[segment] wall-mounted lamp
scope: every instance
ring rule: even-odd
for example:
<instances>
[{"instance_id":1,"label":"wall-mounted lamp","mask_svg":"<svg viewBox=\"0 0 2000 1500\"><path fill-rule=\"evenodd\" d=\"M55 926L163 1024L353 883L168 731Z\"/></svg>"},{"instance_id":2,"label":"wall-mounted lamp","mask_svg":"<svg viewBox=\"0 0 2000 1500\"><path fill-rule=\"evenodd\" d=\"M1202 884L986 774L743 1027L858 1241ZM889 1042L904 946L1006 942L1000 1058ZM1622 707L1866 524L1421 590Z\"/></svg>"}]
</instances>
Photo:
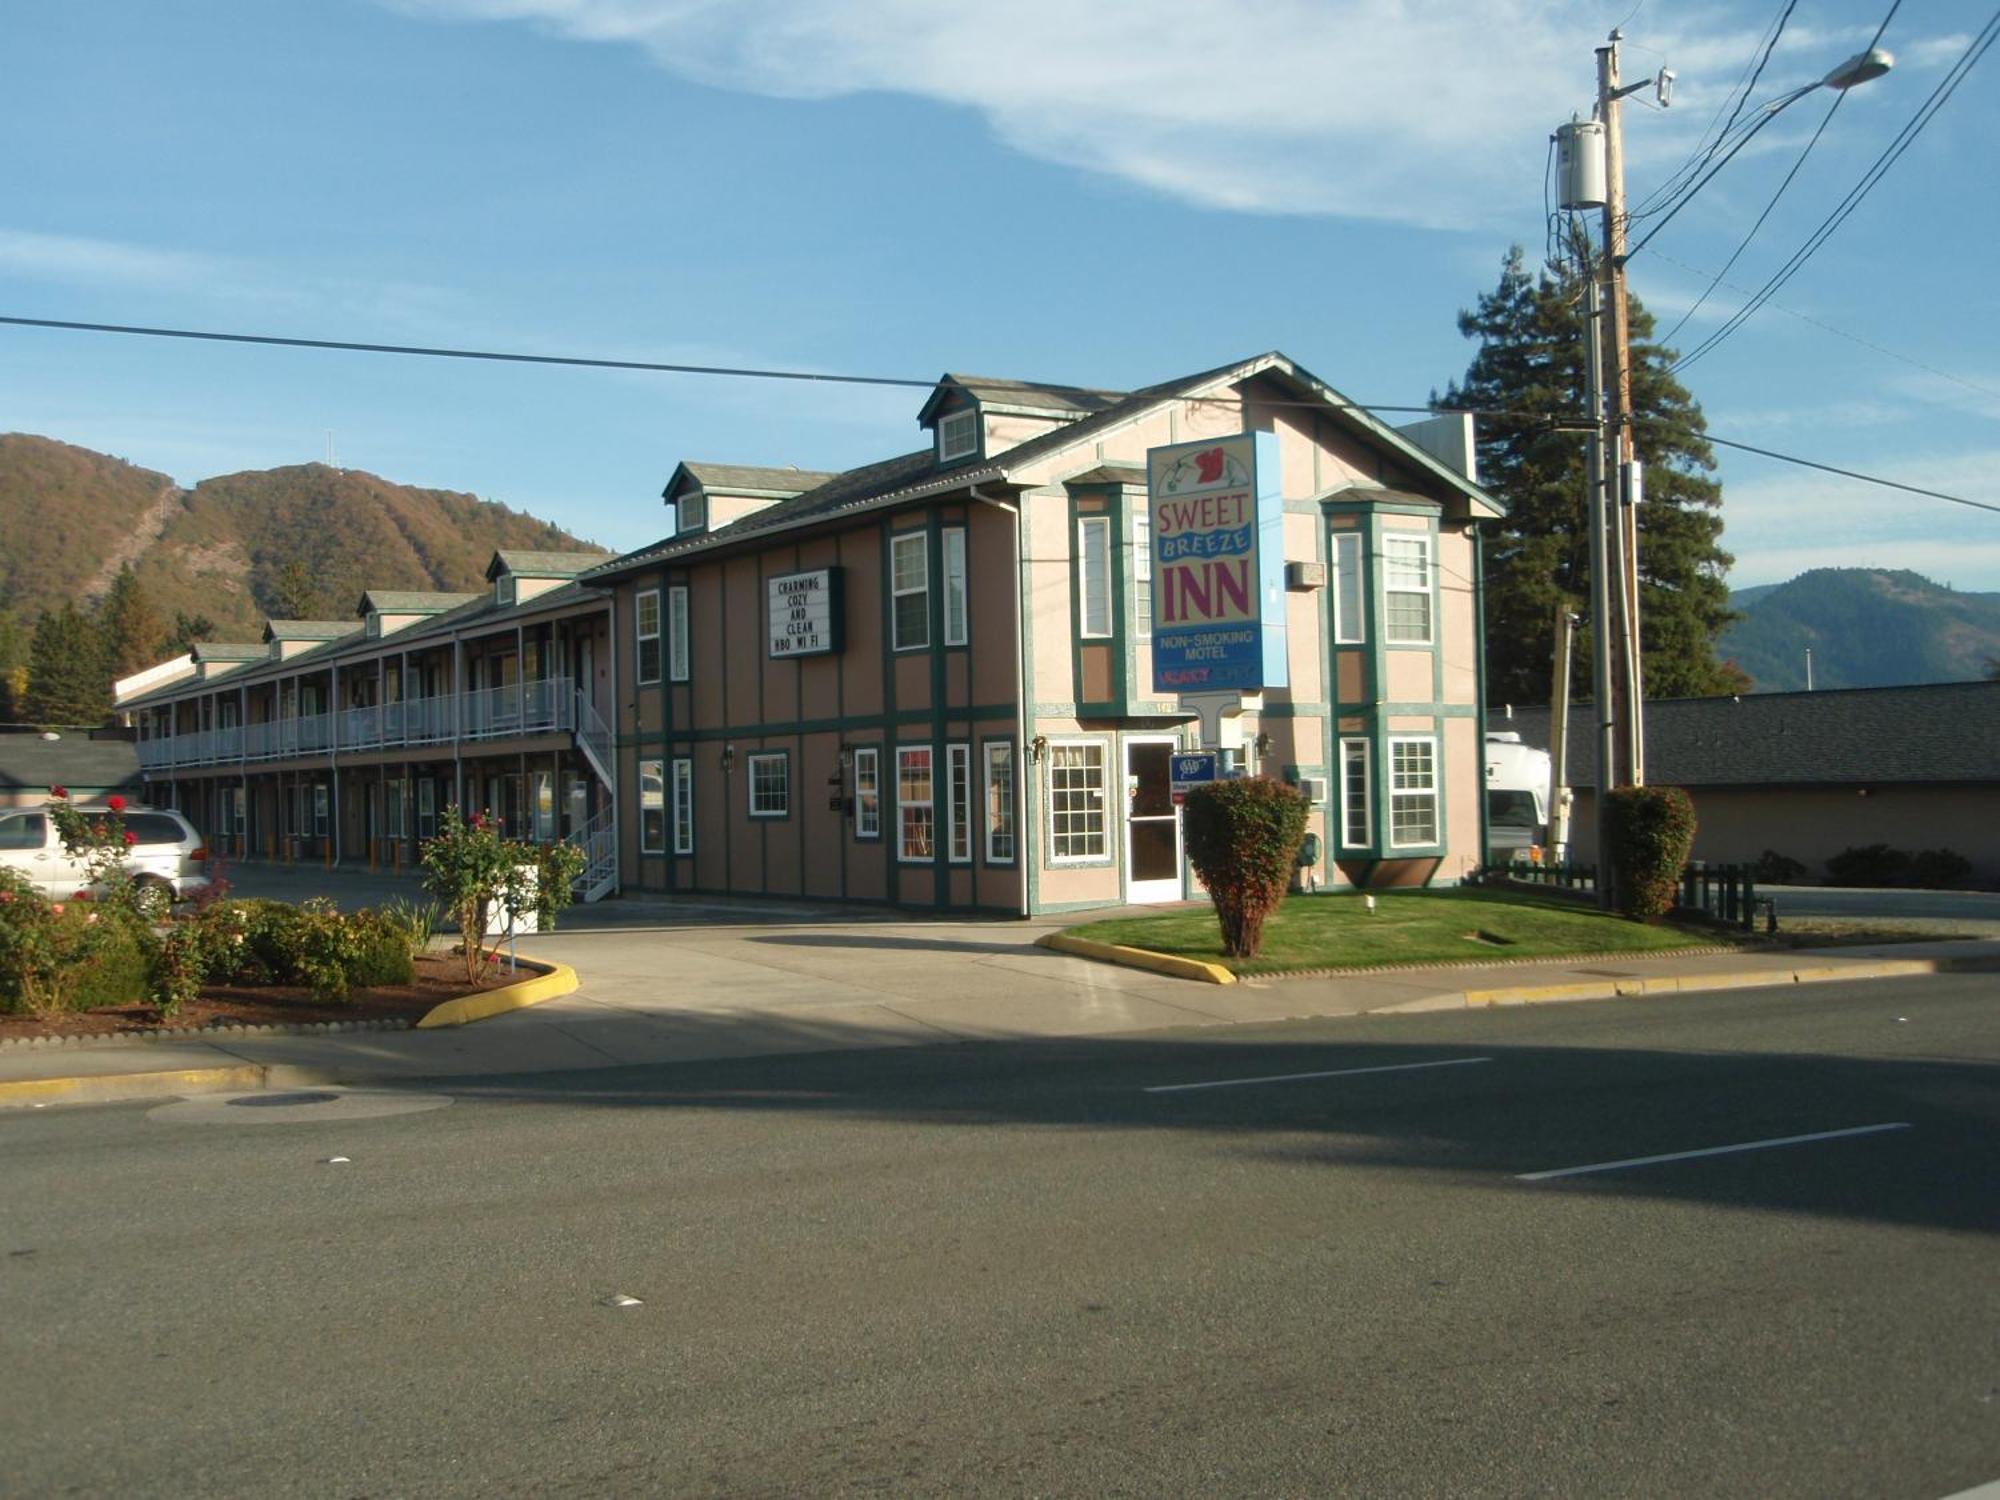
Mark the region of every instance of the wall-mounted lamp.
<instances>
[{"instance_id":1,"label":"wall-mounted lamp","mask_svg":"<svg viewBox=\"0 0 2000 1500\"><path fill-rule=\"evenodd\" d=\"M846 772L852 767L854 756L853 746L844 744L839 747L838 754L838 763L842 772Z\"/></svg>"},{"instance_id":2,"label":"wall-mounted lamp","mask_svg":"<svg viewBox=\"0 0 2000 1500\"><path fill-rule=\"evenodd\" d=\"M1036 735L1030 743L1030 754L1033 761L1039 763L1045 759L1048 749L1048 741L1045 735Z\"/></svg>"},{"instance_id":3,"label":"wall-mounted lamp","mask_svg":"<svg viewBox=\"0 0 2000 1500\"><path fill-rule=\"evenodd\" d=\"M1261 758L1269 753L1272 741L1269 733L1260 731L1255 738L1254 745L1257 755Z\"/></svg>"},{"instance_id":4,"label":"wall-mounted lamp","mask_svg":"<svg viewBox=\"0 0 2000 1500\"><path fill-rule=\"evenodd\" d=\"M732 770L735 759L735 750L733 744L726 744L721 752L719 762L721 768L725 774Z\"/></svg>"}]
</instances>

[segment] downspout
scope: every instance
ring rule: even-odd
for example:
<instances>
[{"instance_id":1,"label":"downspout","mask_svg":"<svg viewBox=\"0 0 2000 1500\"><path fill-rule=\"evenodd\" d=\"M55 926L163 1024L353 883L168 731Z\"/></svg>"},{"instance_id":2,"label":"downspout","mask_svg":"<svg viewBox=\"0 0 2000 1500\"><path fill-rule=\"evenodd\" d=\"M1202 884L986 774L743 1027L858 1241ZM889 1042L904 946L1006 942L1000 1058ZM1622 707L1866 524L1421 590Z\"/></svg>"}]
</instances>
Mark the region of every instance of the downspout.
<instances>
[{"instance_id":1,"label":"downspout","mask_svg":"<svg viewBox=\"0 0 2000 1500\"><path fill-rule=\"evenodd\" d=\"M1029 820L1024 816L1027 805L1026 784L1028 757L1025 640L1025 553L1022 510L1018 504L981 493L977 483L968 487L968 493L974 499L1013 516L1015 586L1013 592L1015 620L1014 666L1016 701L1016 743L1014 751L1014 791L1015 845L1019 895L1019 915L1024 919L1030 916L1029 889Z\"/></svg>"},{"instance_id":2,"label":"downspout","mask_svg":"<svg viewBox=\"0 0 2000 1500\"><path fill-rule=\"evenodd\" d=\"M1490 817L1487 794L1486 749L1487 712L1483 553L1483 535L1476 520L1467 525L1473 552L1475 645L1476 669L1475 693L1476 721L1476 774L1479 844L1475 868L1484 871L1490 852Z\"/></svg>"}]
</instances>

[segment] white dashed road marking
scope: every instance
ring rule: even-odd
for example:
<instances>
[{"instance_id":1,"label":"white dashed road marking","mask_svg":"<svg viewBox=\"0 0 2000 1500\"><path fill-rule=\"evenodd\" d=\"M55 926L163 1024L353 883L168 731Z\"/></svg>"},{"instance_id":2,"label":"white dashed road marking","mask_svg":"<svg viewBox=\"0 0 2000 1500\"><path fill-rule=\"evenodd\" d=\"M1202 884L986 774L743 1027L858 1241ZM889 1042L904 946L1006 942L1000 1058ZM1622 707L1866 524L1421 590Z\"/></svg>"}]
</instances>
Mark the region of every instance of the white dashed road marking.
<instances>
[{"instance_id":1,"label":"white dashed road marking","mask_svg":"<svg viewBox=\"0 0 2000 1500\"><path fill-rule=\"evenodd\" d=\"M1754 1151L1801 1144L1901 1130L1911 1128L1909 1122L1892 1122L1830 1131L1612 1161L1517 1175L1517 1181L1541 1181L1691 1159Z\"/></svg>"},{"instance_id":2,"label":"white dashed road marking","mask_svg":"<svg viewBox=\"0 0 2000 1500\"><path fill-rule=\"evenodd\" d=\"M1221 1080L1147 1087L1143 1091L1149 1093L1169 1093L1373 1074L1402 1072L1491 1062L1489 1057L1465 1058L1394 1065Z\"/></svg>"}]
</instances>

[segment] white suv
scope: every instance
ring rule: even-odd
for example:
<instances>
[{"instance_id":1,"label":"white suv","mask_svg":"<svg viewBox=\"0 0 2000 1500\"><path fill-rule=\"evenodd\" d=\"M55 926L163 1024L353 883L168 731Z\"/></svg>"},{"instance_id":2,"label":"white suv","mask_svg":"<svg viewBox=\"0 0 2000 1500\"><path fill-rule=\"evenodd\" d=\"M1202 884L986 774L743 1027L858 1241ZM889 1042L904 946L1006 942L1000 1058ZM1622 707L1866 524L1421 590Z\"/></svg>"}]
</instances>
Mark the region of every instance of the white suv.
<instances>
[{"instance_id":1,"label":"white suv","mask_svg":"<svg viewBox=\"0 0 2000 1500\"><path fill-rule=\"evenodd\" d=\"M153 899L178 900L210 885L202 867L208 856L202 837L178 811L128 807L117 815L135 842L128 848L126 862L136 885ZM45 809L0 808L0 866L16 871L38 885L46 895L59 900L74 896L89 883L84 861L72 858L63 846L54 822ZM113 815L109 807L83 806L77 809L87 817Z\"/></svg>"}]
</instances>

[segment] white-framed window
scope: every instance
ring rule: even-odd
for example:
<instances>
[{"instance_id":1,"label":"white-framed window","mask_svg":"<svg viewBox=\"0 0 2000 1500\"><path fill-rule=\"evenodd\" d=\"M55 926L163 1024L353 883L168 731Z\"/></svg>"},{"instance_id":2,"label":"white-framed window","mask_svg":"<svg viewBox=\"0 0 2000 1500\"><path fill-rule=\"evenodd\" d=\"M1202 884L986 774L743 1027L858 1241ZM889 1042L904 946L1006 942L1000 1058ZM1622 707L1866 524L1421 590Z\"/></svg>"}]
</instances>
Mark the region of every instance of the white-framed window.
<instances>
[{"instance_id":1,"label":"white-framed window","mask_svg":"<svg viewBox=\"0 0 2000 1500\"><path fill-rule=\"evenodd\" d=\"M1050 862L1102 859L1108 857L1108 824L1106 798L1106 745L1101 741L1052 741L1049 747L1048 791L1050 814Z\"/></svg>"},{"instance_id":2,"label":"white-framed window","mask_svg":"<svg viewBox=\"0 0 2000 1500\"><path fill-rule=\"evenodd\" d=\"M1143 496L1134 505L1131 518L1133 577L1133 616L1135 635L1150 636L1152 625L1152 521L1149 503Z\"/></svg>"},{"instance_id":3,"label":"white-framed window","mask_svg":"<svg viewBox=\"0 0 2000 1500\"><path fill-rule=\"evenodd\" d=\"M676 503L678 533L683 533L701 530L706 527L707 499L705 491L696 489L682 496Z\"/></svg>"},{"instance_id":4,"label":"white-framed window","mask_svg":"<svg viewBox=\"0 0 2000 1500\"><path fill-rule=\"evenodd\" d=\"M920 649L929 646L929 626L927 533L919 531L893 536L891 540L892 644L894 650Z\"/></svg>"},{"instance_id":5,"label":"white-framed window","mask_svg":"<svg viewBox=\"0 0 2000 1500\"><path fill-rule=\"evenodd\" d=\"M313 788L313 836L317 838L325 838L328 832L330 803L330 788L324 784L315 784Z\"/></svg>"},{"instance_id":6,"label":"white-framed window","mask_svg":"<svg viewBox=\"0 0 2000 1500\"><path fill-rule=\"evenodd\" d=\"M517 581L512 574L501 574L495 581L496 603L503 607L512 607L517 601Z\"/></svg>"},{"instance_id":7,"label":"white-framed window","mask_svg":"<svg viewBox=\"0 0 2000 1500\"><path fill-rule=\"evenodd\" d=\"M753 818L780 818L789 816L789 757L786 751L752 753L747 758L748 813Z\"/></svg>"},{"instance_id":8,"label":"white-framed window","mask_svg":"<svg viewBox=\"0 0 2000 1500\"><path fill-rule=\"evenodd\" d=\"M986 858L989 863L1010 863L1015 859L1014 844L1014 747L1010 741L992 741L984 745Z\"/></svg>"},{"instance_id":9,"label":"white-framed window","mask_svg":"<svg viewBox=\"0 0 2000 1500\"><path fill-rule=\"evenodd\" d=\"M1370 798L1370 779L1371 745L1366 738L1350 738L1340 741L1341 765L1340 798L1342 841L1346 847L1365 848L1373 845Z\"/></svg>"},{"instance_id":10,"label":"white-framed window","mask_svg":"<svg viewBox=\"0 0 2000 1500\"><path fill-rule=\"evenodd\" d=\"M643 685L660 681L661 661L661 616L659 590L648 590L636 593L635 604L636 680Z\"/></svg>"},{"instance_id":11,"label":"white-framed window","mask_svg":"<svg viewBox=\"0 0 2000 1500\"><path fill-rule=\"evenodd\" d=\"M1111 519L1106 515L1080 516L1077 523L1077 561L1080 635L1085 638L1103 638L1112 635L1112 601L1110 555Z\"/></svg>"},{"instance_id":12,"label":"white-framed window","mask_svg":"<svg viewBox=\"0 0 2000 1500\"><path fill-rule=\"evenodd\" d=\"M673 838L673 852L677 855L691 855L694 851L693 759L684 757L673 759L671 766L671 803Z\"/></svg>"},{"instance_id":13,"label":"white-framed window","mask_svg":"<svg viewBox=\"0 0 2000 1500\"><path fill-rule=\"evenodd\" d=\"M972 858L973 794L971 745L964 743L947 744L947 860L953 863L969 863Z\"/></svg>"},{"instance_id":14,"label":"white-framed window","mask_svg":"<svg viewBox=\"0 0 2000 1500\"><path fill-rule=\"evenodd\" d=\"M898 746L897 751L898 860L904 862L925 862L935 858L935 832L933 752L930 746Z\"/></svg>"},{"instance_id":15,"label":"white-framed window","mask_svg":"<svg viewBox=\"0 0 2000 1500\"><path fill-rule=\"evenodd\" d=\"M665 790L663 774L663 761L659 759L646 759L639 762L640 849L642 853L657 854L665 851L666 829Z\"/></svg>"},{"instance_id":16,"label":"white-framed window","mask_svg":"<svg viewBox=\"0 0 2000 1500\"><path fill-rule=\"evenodd\" d=\"M881 836L881 817L880 752L875 747L857 748L854 753L854 830L856 839L875 839Z\"/></svg>"},{"instance_id":17,"label":"white-framed window","mask_svg":"<svg viewBox=\"0 0 2000 1500\"><path fill-rule=\"evenodd\" d=\"M436 830L435 781L427 776L418 780L416 786L417 814L417 834L420 839L427 839L434 836Z\"/></svg>"},{"instance_id":18,"label":"white-framed window","mask_svg":"<svg viewBox=\"0 0 2000 1500\"><path fill-rule=\"evenodd\" d=\"M1429 537L1392 535L1383 539L1386 641L1401 644L1431 644L1432 636L1431 546Z\"/></svg>"},{"instance_id":19,"label":"white-framed window","mask_svg":"<svg viewBox=\"0 0 2000 1500\"><path fill-rule=\"evenodd\" d=\"M686 585L675 585L668 589L668 672L671 682L686 682L689 678L689 591Z\"/></svg>"},{"instance_id":20,"label":"white-framed window","mask_svg":"<svg viewBox=\"0 0 2000 1500\"><path fill-rule=\"evenodd\" d=\"M944 645L961 646L967 644L968 630L967 530L963 527L947 527L942 532L942 551L944 623Z\"/></svg>"},{"instance_id":21,"label":"white-framed window","mask_svg":"<svg viewBox=\"0 0 2000 1500\"><path fill-rule=\"evenodd\" d=\"M1343 530L1332 533L1334 593L1332 603L1335 642L1341 644L1357 644L1365 641L1365 595L1362 583L1362 536L1359 531Z\"/></svg>"},{"instance_id":22,"label":"white-framed window","mask_svg":"<svg viewBox=\"0 0 2000 1500\"><path fill-rule=\"evenodd\" d=\"M1437 742L1431 737L1392 738L1389 743L1391 759L1390 796L1390 844L1400 847L1434 845L1439 842L1437 777L1436 772Z\"/></svg>"},{"instance_id":23,"label":"white-framed window","mask_svg":"<svg viewBox=\"0 0 2000 1500\"><path fill-rule=\"evenodd\" d=\"M979 416L976 408L967 408L944 415L939 421L937 429L937 445L939 462L947 462L975 455L979 448Z\"/></svg>"}]
</instances>

